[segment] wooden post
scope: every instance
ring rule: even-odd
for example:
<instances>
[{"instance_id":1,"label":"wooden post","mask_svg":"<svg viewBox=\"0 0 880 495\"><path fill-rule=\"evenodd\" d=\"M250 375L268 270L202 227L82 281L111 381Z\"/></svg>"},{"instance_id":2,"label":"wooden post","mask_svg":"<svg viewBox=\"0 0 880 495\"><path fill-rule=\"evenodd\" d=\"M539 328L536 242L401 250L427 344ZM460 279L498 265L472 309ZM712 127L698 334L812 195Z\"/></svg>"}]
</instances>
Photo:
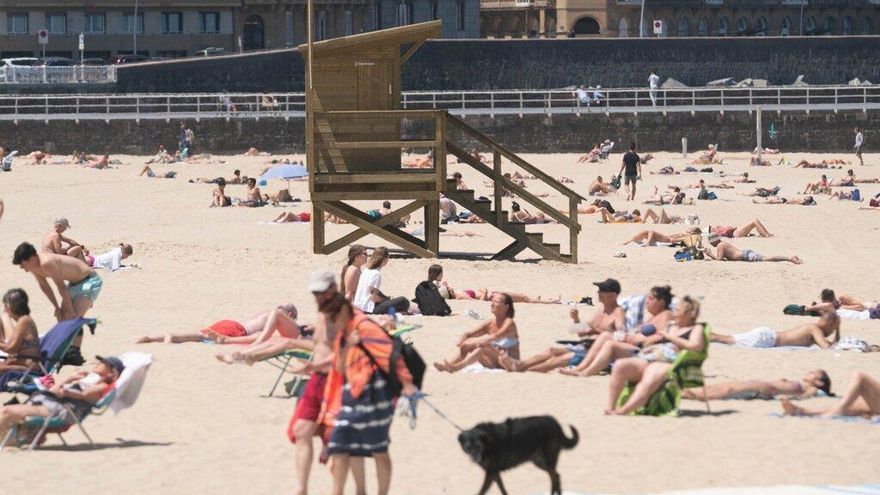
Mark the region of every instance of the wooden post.
<instances>
[{"instance_id":1,"label":"wooden post","mask_svg":"<svg viewBox=\"0 0 880 495\"><path fill-rule=\"evenodd\" d=\"M577 198L573 196L569 196L569 216L574 225L569 225L570 235L570 251L573 265L578 263L578 238L579 234L578 211L578 202Z\"/></svg>"},{"instance_id":2,"label":"wooden post","mask_svg":"<svg viewBox=\"0 0 880 495\"><path fill-rule=\"evenodd\" d=\"M501 156L499 152L493 149L493 162L494 176L493 180L494 194L494 204L496 212L496 225L500 226L504 222L502 203L502 187L500 184L502 175L501 162Z\"/></svg>"},{"instance_id":3,"label":"wooden post","mask_svg":"<svg viewBox=\"0 0 880 495\"><path fill-rule=\"evenodd\" d=\"M437 188L439 192L444 192L446 187L447 173L447 160L446 137L446 112L438 114L435 124L435 138L440 144L434 148L434 166L437 177Z\"/></svg>"},{"instance_id":4,"label":"wooden post","mask_svg":"<svg viewBox=\"0 0 880 495\"><path fill-rule=\"evenodd\" d=\"M312 227L312 245L314 254L323 254L325 243L325 231L324 212L318 206L316 202L312 198L312 217L311 221Z\"/></svg>"},{"instance_id":5,"label":"wooden post","mask_svg":"<svg viewBox=\"0 0 880 495\"><path fill-rule=\"evenodd\" d=\"M439 203L439 199L427 201L424 210L425 220L424 218L425 232L425 237L426 249L431 252L436 256L439 256L440 214Z\"/></svg>"}]
</instances>

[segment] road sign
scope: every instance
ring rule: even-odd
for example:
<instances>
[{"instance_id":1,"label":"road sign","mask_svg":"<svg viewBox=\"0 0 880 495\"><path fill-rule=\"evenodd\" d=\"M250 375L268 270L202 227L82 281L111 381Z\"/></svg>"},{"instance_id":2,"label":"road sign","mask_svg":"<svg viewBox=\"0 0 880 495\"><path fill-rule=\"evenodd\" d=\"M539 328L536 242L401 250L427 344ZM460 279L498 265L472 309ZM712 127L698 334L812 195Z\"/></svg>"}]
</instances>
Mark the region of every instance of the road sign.
<instances>
[{"instance_id":1,"label":"road sign","mask_svg":"<svg viewBox=\"0 0 880 495\"><path fill-rule=\"evenodd\" d=\"M37 34L38 36L38 43L41 45L47 45L49 41L49 32L45 29L40 29Z\"/></svg>"},{"instance_id":2,"label":"road sign","mask_svg":"<svg viewBox=\"0 0 880 495\"><path fill-rule=\"evenodd\" d=\"M84 34L80 32L78 42L80 52L81 51L85 49L85 41Z\"/></svg>"},{"instance_id":3,"label":"road sign","mask_svg":"<svg viewBox=\"0 0 880 495\"><path fill-rule=\"evenodd\" d=\"M654 20L653 23L653 33L656 35L661 35L663 31L663 21L661 20Z\"/></svg>"}]
</instances>

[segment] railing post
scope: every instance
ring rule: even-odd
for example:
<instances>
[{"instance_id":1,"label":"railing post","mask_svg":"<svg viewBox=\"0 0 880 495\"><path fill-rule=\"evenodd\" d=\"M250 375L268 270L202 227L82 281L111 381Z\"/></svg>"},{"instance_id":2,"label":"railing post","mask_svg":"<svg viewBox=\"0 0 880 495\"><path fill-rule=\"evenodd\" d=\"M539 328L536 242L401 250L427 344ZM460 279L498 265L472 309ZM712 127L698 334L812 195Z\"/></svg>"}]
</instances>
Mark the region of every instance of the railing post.
<instances>
[{"instance_id":1,"label":"railing post","mask_svg":"<svg viewBox=\"0 0 880 495\"><path fill-rule=\"evenodd\" d=\"M110 98L108 95L105 99L105 103L106 109L105 114L109 114L110 112Z\"/></svg>"},{"instance_id":2,"label":"railing post","mask_svg":"<svg viewBox=\"0 0 880 495\"><path fill-rule=\"evenodd\" d=\"M493 179L494 191L494 203L496 215L496 225L500 227L504 219L502 204L502 187L500 184L502 180L501 157L500 153L495 149L493 147L493 167L494 175Z\"/></svg>"},{"instance_id":3,"label":"railing post","mask_svg":"<svg viewBox=\"0 0 880 495\"><path fill-rule=\"evenodd\" d=\"M579 233L578 210L578 199L574 196L569 196L569 218L571 223L569 224L570 242L570 253L573 265L578 263L578 241Z\"/></svg>"},{"instance_id":4,"label":"railing post","mask_svg":"<svg viewBox=\"0 0 880 495\"><path fill-rule=\"evenodd\" d=\"M200 112L200 95L197 95L196 98L196 112L197 118L200 118L201 117Z\"/></svg>"},{"instance_id":5,"label":"railing post","mask_svg":"<svg viewBox=\"0 0 880 495\"><path fill-rule=\"evenodd\" d=\"M78 119L80 112L80 100L78 94L75 98L75 113Z\"/></svg>"}]
</instances>

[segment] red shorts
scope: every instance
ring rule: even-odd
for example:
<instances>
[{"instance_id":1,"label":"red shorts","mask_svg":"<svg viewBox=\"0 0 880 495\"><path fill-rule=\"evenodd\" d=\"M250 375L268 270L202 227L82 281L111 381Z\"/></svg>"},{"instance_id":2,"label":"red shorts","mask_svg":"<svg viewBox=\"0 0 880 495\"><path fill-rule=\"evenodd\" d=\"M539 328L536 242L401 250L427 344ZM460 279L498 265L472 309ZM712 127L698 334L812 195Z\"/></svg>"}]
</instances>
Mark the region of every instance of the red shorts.
<instances>
[{"instance_id":1,"label":"red shorts","mask_svg":"<svg viewBox=\"0 0 880 495\"><path fill-rule=\"evenodd\" d=\"M246 336L247 334L245 327L239 322L231 320L221 320L202 330L201 333L207 333L208 329L218 334L229 337L239 337Z\"/></svg>"},{"instance_id":2,"label":"red shorts","mask_svg":"<svg viewBox=\"0 0 880 495\"><path fill-rule=\"evenodd\" d=\"M302 396L298 399L294 413L288 425L288 436L291 441L295 443L296 439L293 431L295 423L299 420L314 421L318 419L322 404L325 386L327 379L327 374L323 373L314 373L309 379L304 392Z\"/></svg>"}]
</instances>

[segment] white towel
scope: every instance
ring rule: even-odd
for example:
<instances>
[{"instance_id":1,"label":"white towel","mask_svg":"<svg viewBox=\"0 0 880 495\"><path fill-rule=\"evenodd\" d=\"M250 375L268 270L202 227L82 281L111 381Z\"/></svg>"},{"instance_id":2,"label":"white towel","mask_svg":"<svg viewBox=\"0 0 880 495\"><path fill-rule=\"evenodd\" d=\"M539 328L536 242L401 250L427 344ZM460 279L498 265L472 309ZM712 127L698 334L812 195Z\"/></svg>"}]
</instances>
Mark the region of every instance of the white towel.
<instances>
[{"instance_id":1,"label":"white towel","mask_svg":"<svg viewBox=\"0 0 880 495\"><path fill-rule=\"evenodd\" d=\"M152 355L148 353L138 352L128 352L118 356L125 366L122 374L116 382L116 395L110 406L117 415L122 410L131 407L136 401L139 396L152 361Z\"/></svg>"},{"instance_id":2,"label":"white towel","mask_svg":"<svg viewBox=\"0 0 880 495\"><path fill-rule=\"evenodd\" d=\"M841 308L837 310L838 317L845 318L857 320L870 320L870 311L855 311Z\"/></svg>"}]
</instances>

